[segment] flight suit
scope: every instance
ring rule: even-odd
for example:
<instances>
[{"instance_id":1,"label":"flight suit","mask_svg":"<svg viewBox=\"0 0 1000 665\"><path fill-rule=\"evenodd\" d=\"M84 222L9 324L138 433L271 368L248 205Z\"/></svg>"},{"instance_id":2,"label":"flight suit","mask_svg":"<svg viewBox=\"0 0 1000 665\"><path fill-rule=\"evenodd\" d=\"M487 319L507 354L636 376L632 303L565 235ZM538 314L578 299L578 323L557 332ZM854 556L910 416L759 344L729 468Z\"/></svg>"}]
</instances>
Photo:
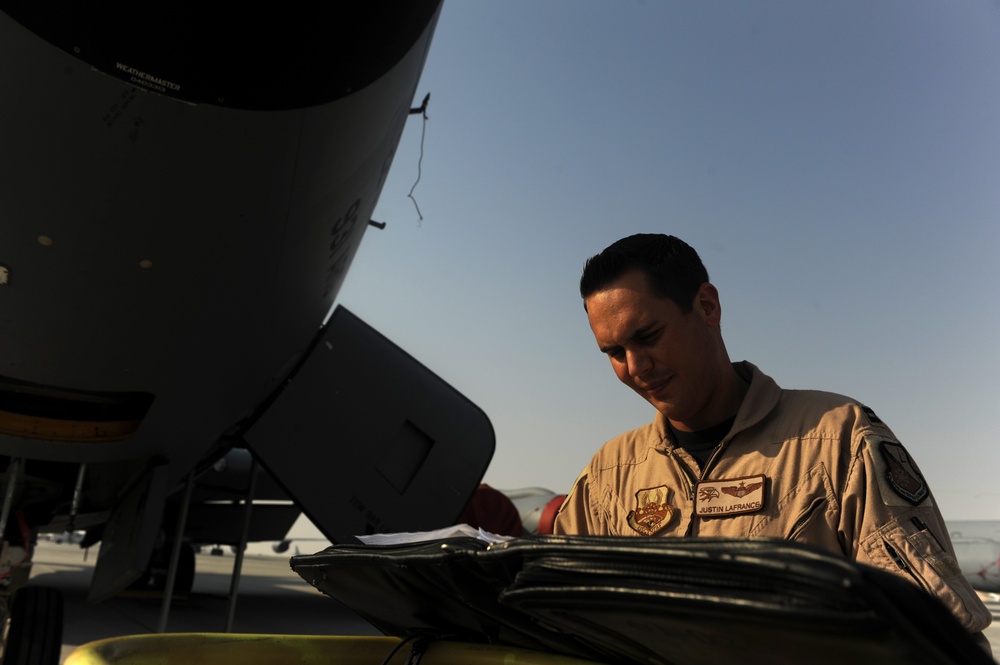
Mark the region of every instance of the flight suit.
<instances>
[{"instance_id":1,"label":"flight suit","mask_svg":"<svg viewBox=\"0 0 1000 665\"><path fill-rule=\"evenodd\" d=\"M748 362L733 365L750 386L732 427L702 469L688 452L677 446L661 413L654 422L611 440L600 449L578 479L555 520L554 533L569 534L728 537L775 537L819 546L860 562L900 575L941 599L970 633L983 630L993 619L960 571L945 524L922 475L887 426L870 409L846 397L817 391L785 390Z\"/></svg>"}]
</instances>

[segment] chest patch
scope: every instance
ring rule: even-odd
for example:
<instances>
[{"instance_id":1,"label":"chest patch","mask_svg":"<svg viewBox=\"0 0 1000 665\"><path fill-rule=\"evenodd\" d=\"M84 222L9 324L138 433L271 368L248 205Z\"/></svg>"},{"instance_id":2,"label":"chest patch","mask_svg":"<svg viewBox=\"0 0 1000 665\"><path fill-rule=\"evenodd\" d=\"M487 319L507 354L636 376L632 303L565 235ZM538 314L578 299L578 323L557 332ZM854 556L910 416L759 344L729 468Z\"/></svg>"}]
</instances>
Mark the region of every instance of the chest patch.
<instances>
[{"instance_id":1,"label":"chest patch","mask_svg":"<svg viewBox=\"0 0 1000 665\"><path fill-rule=\"evenodd\" d=\"M696 514L703 517L714 516L721 516L757 512L763 508L764 487L766 478L763 474L759 475L732 479L706 480L698 482L696 486Z\"/></svg>"},{"instance_id":2,"label":"chest patch","mask_svg":"<svg viewBox=\"0 0 1000 665\"><path fill-rule=\"evenodd\" d=\"M652 536L667 526L672 520L677 509L669 503L672 491L666 485L658 487L643 489L636 492L636 508L628 513L627 522L632 529L645 536Z\"/></svg>"}]
</instances>

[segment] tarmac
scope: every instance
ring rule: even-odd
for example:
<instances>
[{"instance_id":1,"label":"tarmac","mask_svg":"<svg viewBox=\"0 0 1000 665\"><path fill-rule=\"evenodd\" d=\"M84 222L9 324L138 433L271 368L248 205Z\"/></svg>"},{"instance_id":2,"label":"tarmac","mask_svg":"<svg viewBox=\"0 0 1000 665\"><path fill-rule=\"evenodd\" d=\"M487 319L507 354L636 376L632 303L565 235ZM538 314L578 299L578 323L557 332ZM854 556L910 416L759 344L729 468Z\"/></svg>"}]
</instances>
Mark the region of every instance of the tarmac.
<instances>
[{"instance_id":1,"label":"tarmac","mask_svg":"<svg viewBox=\"0 0 1000 665\"><path fill-rule=\"evenodd\" d=\"M379 631L345 607L316 590L291 570L286 557L248 555L244 559L233 623L233 633L333 635L382 635ZM88 603L86 597L98 548L86 552L75 545L40 541L36 548L30 584L54 587L63 591L65 604L62 660L77 646L96 640L127 635L156 632L160 622L162 597L124 594L97 604ZM234 556L228 552L222 556L196 554L196 572L191 594L175 599L168 616L167 632L225 632L229 608L229 594Z\"/></svg>"},{"instance_id":2,"label":"tarmac","mask_svg":"<svg viewBox=\"0 0 1000 665\"><path fill-rule=\"evenodd\" d=\"M234 617L233 632L296 635L381 635L379 631L345 607L314 589L289 568L287 557L248 555L244 560ZM155 633L160 622L162 598L151 596L122 595L97 604L88 603L86 598L97 550L87 552L74 545L40 541L35 553L31 584L55 587L64 591L65 609L62 659L78 646L98 639L144 633ZM196 572L191 594L175 600L168 616L167 632L224 632L228 614L233 555L196 554ZM985 631L996 655L1000 655L1000 595L982 594L996 621Z\"/></svg>"}]
</instances>

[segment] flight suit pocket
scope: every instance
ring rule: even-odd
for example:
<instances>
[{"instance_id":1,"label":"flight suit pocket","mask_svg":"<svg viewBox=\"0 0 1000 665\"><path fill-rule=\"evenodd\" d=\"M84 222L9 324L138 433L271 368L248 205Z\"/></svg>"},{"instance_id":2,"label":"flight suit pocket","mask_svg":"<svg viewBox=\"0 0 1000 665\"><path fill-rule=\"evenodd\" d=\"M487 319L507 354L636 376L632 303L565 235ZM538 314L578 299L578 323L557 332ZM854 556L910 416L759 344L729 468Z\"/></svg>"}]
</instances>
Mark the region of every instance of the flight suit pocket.
<instances>
[{"instance_id":1,"label":"flight suit pocket","mask_svg":"<svg viewBox=\"0 0 1000 665\"><path fill-rule=\"evenodd\" d=\"M758 520L748 535L752 537L773 537L810 543L839 549L830 529L825 525L827 512L834 506L832 487L825 465L820 462L802 476L796 485L782 494L774 504L758 515ZM772 479L771 495L782 490L776 486L776 481Z\"/></svg>"},{"instance_id":2,"label":"flight suit pocket","mask_svg":"<svg viewBox=\"0 0 1000 665\"><path fill-rule=\"evenodd\" d=\"M862 545L867 555L876 566L909 578L919 586L932 593L937 593L948 586L945 581L960 575L961 571L954 556L945 551L935 535L922 524L919 510L913 510L898 515L863 541Z\"/></svg>"},{"instance_id":3,"label":"flight suit pocket","mask_svg":"<svg viewBox=\"0 0 1000 665\"><path fill-rule=\"evenodd\" d=\"M956 558L944 551L934 535L925 528L906 537L907 541L914 551L924 553L922 557L934 570L940 576L947 579L961 574L961 570Z\"/></svg>"},{"instance_id":4,"label":"flight suit pocket","mask_svg":"<svg viewBox=\"0 0 1000 665\"><path fill-rule=\"evenodd\" d=\"M989 623L985 608L979 613L981 606L971 589L962 577L960 568L955 557L944 549L937 535L926 527L921 509L915 509L898 515L862 541L861 545L866 559L858 557L864 562L906 578L930 594L940 599L962 622L968 630L975 631Z\"/></svg>"}]
</instances>

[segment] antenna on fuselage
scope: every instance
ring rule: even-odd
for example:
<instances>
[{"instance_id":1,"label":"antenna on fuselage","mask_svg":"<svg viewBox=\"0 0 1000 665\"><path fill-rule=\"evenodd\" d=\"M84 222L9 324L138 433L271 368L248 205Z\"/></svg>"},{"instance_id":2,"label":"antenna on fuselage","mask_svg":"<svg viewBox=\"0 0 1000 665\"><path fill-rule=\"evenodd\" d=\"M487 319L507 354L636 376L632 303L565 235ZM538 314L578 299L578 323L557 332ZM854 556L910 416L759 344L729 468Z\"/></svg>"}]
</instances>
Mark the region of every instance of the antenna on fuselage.
<instances>
[{"instance_id":1,"label":"antenna on fuselage","mask_svg":"<svg viewBox=\"0 0 1000 665\"><path fill-rule=\"evenodd\" d=\"M421 178L422 161L424 152L424 142L428 118L427 109L431 93L427 93L422 102L421 106L410 109L409 114L411 115L422 114L424 119L420 144L420 155L418 161L418 171L417 178L410 190L408 196L413 202L417 212L420 221L422 221L423 217L415 198L413 197L413 193Z\"/></svg>"}]
</instances>

